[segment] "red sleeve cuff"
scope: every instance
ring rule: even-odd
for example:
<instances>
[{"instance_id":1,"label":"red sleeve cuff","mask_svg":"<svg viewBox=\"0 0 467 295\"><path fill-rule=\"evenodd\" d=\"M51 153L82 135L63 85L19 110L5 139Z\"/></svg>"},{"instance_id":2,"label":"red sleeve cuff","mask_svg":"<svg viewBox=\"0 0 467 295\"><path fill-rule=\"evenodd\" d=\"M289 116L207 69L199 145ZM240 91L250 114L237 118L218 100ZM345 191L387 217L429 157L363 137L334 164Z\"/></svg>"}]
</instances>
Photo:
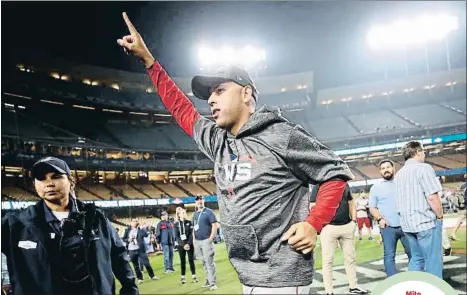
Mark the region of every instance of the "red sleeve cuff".
<instances>
[{"instance_id":1,"label":"red sleeve cuff","mask_svg":"<svg viewBox=\"0 0 467 295\"><path fill-rule=\"evenodd\" d=\"M150 67L146 68L147 73L151 75L154 71L161 70L162 68L162 66L160 64L156 59L153 64Z\"/></svg>"}]
</instances>

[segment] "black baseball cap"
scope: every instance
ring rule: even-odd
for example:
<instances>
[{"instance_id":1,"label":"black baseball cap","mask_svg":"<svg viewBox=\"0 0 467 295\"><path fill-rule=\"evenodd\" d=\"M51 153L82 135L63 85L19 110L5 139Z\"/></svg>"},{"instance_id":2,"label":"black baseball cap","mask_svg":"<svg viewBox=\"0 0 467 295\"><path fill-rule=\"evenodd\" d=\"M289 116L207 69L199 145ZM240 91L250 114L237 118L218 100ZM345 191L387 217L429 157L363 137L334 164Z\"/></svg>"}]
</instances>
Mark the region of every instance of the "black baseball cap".
<instances>
[{"instance_id":1,"label":"black baseball cap","mask_svg":"<svg viewBox=\"0 0 467 295\"><path fill-rule=\"evenodd\" d=\"M167 215L169 214L165 211L162 211L161 214L161 216Z\"/></svg>"},{"instance_id":2,"label":"black baseball cap","mask_svg":"<svg viewBox=\"0 0 467 295\"><path fill-rule=\"evenodd\" d=\"M39 179L43 178L46 173L52 172L56 172L70 176L71 176L71 171L69 167L66 162L58 158L52 157L45 157L36 162L33 166L31 172L32 178Z\"/></svg>"},{"instance_id":3,"label":"black baseball cap","mask_svg":"<svg viewBox=\"0 0 467 295\"><path fill-rule=\"evenodd\" d=\"M196 201L201 200L205 199L204 198L203 196L196 196Z\"/></svg>"},{"instance_id":4,"label":"black baseball cap","mask_svg":"<svg viewBox=\"0 0 467 295\"><path fill-rule=\"evenodd\" d=\"M251 77L246 70L238 67L232 66L227 67L223 67L219 69L211 75L198 75L193 78L191 84L193 95L198 98L204 100L208 100L211 94L213 88L214 88L225 82L233 82L241 86L246 86L250 85L253 90L253 97L257 102L258 96L258 92L256 87Z\"/></svg>"}]
</instances>

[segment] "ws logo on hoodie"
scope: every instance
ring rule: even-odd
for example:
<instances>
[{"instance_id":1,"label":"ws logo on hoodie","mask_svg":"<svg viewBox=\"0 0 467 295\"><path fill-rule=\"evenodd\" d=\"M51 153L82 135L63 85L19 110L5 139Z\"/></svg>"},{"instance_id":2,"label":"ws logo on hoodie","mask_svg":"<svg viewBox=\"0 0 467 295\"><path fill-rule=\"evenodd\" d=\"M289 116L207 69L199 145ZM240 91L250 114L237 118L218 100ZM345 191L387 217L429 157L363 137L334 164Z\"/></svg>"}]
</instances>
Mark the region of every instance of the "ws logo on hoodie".
<instances>
[{"instance_id":1,"label":"ws logo on hoodie","mask_svg":"<svg viewBox=\"0 0 467 295\"><path fill-rule=\"evenodd\" d=\"M247 181L251 179L252 164L256 162L252 156L246 155L238 157L231 154L230 157L230 162L225 164L221 167L223 180L226 181L233 182L237 180L242 181Z\"/></svg>"}]
</instances>

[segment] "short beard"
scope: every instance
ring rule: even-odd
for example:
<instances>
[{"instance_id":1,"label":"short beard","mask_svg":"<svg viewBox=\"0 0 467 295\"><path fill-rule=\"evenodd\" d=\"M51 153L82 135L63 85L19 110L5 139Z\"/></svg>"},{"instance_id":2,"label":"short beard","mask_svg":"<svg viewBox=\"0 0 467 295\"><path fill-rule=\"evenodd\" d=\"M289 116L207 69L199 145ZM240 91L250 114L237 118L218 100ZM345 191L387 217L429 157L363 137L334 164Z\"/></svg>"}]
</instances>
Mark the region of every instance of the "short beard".
<instances>
[{"instance_id":1,"label":"short beard","mask_svg":"<svg viewBox=\"0 0 467 295\"><path fill-rule=\"evenodd\" d=\"M387 175L385 175L387 174L383 175L383 178L386 180L392 180L393 178L393 174Z\"/></svg>"}]
</instances>

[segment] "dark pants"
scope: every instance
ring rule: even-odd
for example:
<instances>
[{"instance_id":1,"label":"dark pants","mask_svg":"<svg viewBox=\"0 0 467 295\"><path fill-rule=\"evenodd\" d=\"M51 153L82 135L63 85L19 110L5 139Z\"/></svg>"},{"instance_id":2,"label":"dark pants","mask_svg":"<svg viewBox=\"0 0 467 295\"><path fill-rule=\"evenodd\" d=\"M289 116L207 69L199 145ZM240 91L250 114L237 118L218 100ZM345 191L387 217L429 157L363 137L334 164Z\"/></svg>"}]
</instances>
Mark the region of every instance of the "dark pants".
<instances>
[{"instance_id":1,"label":"dark pants","mask_svg":"<svg viewBox=\"0 0 467 295\"><path fill-rule=\"evenodd\" d=\"M395 262L395 257L397 248L397 244L398 240L400 240L410 261L411 257L410 246L408 240L406 236L400 227L386 227L381 230L381 234L383 242L384 250L384 261L385 271L388 277L389 277L397 273Z\"/></svg>"},{"instance_id":2,"label":"dark pants","mask_svg":"<svg viewBox=\"0 0 467 295\"><path fill-rule=\"evenodd\" d=\"M188 259L192 275L196 274L195 268L194 257L194 249L193 245L191 245L189 251L185 250L182 246L179 246L178 249L179 254L181 263L181 275L184 276L186 272L186 254L188 254Z\"/></svg>"},{"instance_id":3,"label":"dark pants","mask_svg":"<svg viewBox=\"0 0 467 295\"><path fill-rule=\"evenodd\" d=\"M70 283L63 281L62 282L62 290L58 293L71 295L74 294L78 295L79 294L92 294L93 286L90 278L87 279L79 283Z\"/></svg>"},{"instance_id":4,"label":"dark pants","mask_svg":"<svg viewBox=\"0 0 467 295\"><path fill-rule=\"evenodd\" d=\"M143 280L143 275L140 268L140 264L145 267L147 271L150 278L154 277L154 272L150 264L149 259L146 253L140 253L139 250L130 250L129 253L130 258L135 270L136 275L138 279L139 280Z\"/></svg>"}]
</instances>

